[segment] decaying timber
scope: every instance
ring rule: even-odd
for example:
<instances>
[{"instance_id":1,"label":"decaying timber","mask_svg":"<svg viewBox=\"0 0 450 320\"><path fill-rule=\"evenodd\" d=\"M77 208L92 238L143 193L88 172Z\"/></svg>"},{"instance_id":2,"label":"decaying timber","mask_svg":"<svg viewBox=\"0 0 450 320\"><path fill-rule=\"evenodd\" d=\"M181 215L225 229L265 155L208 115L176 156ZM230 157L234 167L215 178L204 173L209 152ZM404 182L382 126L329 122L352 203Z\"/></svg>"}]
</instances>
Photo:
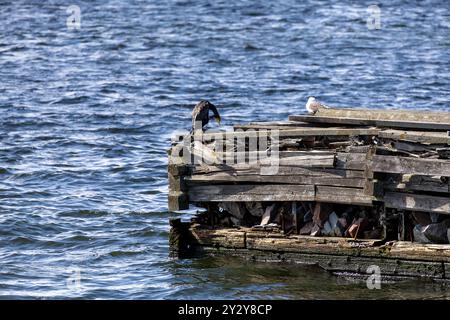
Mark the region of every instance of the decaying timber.
<instances>
[{"instance_id":1,"label":"decaying timber","mask_svg":"<svg viewBox=\"0 0 450 320\"><path fill-rule=\"evenodd\" d=\"M357 240L341 238L319 238L307 236L285 235L276 229L262 230L247 228L220 229L207 227L196 224L185 223L182 229L189 245L182 254L190 256L200 254L239 256L250 260L269 262L288 262L318 265L325 270L337 273L341 272L366 273L369 266L374 265L380 267L381 275L395 277L423 277L450 280L450 245L421 244L399 241L392 241L381 244L375 240ZM171 234L176 234L180 231L175 228L171 230Z\"/></svg>"},{"instance_id":2,"label":"decaying timber","mask_svg":"<svg viewBox=\"0 0 450 320\"><path fill-rule=\"evenodd\" d=\"M169 152L169 211L187 210L190 204L206 209L188 223L176 222L172 229L171 246L176 251L198 251L217 254L238 254L261 260L290 261L318 264L327 270L359 272L368 264L379 264L387 275L447 278L450 255L450 172L450 113L416 112L393 110L330 109L320 109L315 115L291 115L289 121L261 122L234 125L234 131L220 132L208 131L200 136L188 135L176 137Z\"/></svg>"}]
</instances>

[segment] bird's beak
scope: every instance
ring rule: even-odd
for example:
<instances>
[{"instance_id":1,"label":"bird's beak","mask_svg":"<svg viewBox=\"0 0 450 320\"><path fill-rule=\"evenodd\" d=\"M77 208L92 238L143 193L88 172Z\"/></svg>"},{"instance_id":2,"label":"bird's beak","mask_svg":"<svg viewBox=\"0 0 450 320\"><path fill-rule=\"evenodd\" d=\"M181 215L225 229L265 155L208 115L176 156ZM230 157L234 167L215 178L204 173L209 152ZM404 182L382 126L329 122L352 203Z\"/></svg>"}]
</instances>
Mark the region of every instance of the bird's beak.
<instances>
[{"instance_id":1,"label":"bird's beak","mask_svg":"<svg viewBox=\"0 0 450 320\"><path fill-rule=\"evenodd\" d=\"M214 117L216 121L220 126L221 123L221 117L219 116L215 116L217 117Z\"/></svg>"}]
</instances>

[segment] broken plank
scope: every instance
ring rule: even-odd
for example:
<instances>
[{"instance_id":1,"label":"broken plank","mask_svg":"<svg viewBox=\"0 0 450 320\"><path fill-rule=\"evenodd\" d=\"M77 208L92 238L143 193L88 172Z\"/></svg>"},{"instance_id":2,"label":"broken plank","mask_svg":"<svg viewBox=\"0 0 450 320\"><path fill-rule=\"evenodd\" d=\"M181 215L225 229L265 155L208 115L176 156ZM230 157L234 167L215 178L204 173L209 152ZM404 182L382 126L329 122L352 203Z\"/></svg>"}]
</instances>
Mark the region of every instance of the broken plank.
<instances>
[{"instance_id":1,"label":"broken plank","mask_svg":"<svg viewBox=\"0 0 450 320\"><path fill-rule=\"evenodd\" d=\"M211 185L207 186L192 186L188 192L190 201L195 202L209 202L244 201L314 201L314 186L306 185Z\"/></svg>"}]
</instances>

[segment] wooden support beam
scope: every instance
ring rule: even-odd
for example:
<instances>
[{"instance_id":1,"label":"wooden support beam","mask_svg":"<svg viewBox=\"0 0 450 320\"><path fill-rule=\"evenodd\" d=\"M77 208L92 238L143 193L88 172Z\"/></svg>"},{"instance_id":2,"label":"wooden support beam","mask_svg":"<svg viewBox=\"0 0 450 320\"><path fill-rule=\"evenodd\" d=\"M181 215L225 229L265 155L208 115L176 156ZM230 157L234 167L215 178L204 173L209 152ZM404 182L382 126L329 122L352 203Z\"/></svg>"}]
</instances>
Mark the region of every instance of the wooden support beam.
<instances>
[{"instance_id":1,"label":"wooden support beam","mask_svg":"<svg viewBox=\"0 0 450 320\"><path fill-rule=\"evenodd\" d=\"M173 191L170 191L168 197L168 210L171 212L176 211L185 210L189 209L189 201L186 193Z\"/></svg>"},{"instance_id":2,"label":"wooden support beam","mask_svg":"<svg viewBox=\"0 0 450 320\"><path fill-rule=\"evenodd\" d=\"M180 165L172 163L169 158L168 173L169 190L168 201L168 210L172 212L177 211L189 209L189 202L187 194L185 193L186 189L186 185L184 181L184 175L189 174L190 170L190 167L186 165Z\"/></svg>"},{"instance_id":3,"label":"wooden support beam","mask_svg":"<svg viewBox=\"0 0 450 320\"><path fill-rule=\"evenodd\" d=\"M394 208L407 210L427 212L434 212L444 214L450 214L450 198L446 197L439 197L427 195L412 194L404 193L392 192L388 192L384 195L383 199L386 207L390 208Z\"/></svg>"}]
</instances>

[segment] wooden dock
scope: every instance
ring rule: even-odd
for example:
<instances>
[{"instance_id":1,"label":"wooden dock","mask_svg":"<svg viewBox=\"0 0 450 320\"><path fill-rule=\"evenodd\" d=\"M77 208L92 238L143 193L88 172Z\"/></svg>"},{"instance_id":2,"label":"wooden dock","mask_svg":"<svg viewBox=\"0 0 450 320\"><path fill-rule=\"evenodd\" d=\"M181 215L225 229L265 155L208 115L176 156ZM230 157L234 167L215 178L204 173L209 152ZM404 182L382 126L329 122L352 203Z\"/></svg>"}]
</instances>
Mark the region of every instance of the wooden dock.
<instances>
[{"instance_id":1,"label":"wooden dock","mask_svg":"<svg viewBox=\"0 0 450 320\"><path fill-rule=\"evenodd\" d=\"M450 220L450 112L416 112L401 110L321 109L314 115L290 115L288 121L236 124L233 131L221 132L208 131L198 136L187 135L174 137L169 156L168 174L169 182L169 211L187 210L190 204L207 209L189 222L173 222L171 245L176 252L205 252L211 254L234 254L268 261L293 261L303 263L317 263L326 270L360 272L366 265L379 264L384 274L391 275L448 278Z\"/></svg>"}]
</instances>

